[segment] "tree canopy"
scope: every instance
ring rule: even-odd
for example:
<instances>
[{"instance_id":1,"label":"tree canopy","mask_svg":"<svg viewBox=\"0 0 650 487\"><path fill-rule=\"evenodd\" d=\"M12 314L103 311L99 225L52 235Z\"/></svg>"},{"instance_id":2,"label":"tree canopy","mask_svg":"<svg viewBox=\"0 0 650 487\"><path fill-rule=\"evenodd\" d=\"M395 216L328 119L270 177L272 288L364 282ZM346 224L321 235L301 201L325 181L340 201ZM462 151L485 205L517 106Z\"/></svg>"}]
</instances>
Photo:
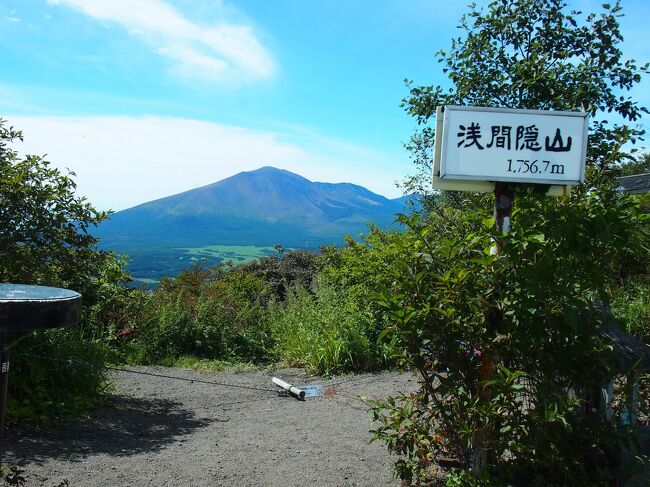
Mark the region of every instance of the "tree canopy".
<instances>
[{"instance_id":1,"label":"tree canopy","mask_svg":"<svg viewBox=\"0 0 650 487\"><path fill-rule=\"evenodd\" d=\"M490 3L485 11L470 4L470 10L459 22L462 35L452 40L451 49L436 51L436 58L449 78L449 84L433 86L414 86L412 81L407 81L411 94L402 101L407 113L415 117L421 128L412 138L409 146L420 175L405 184L409 189L425 189L431 172L431 162L434 134L432 121L438 105L464 105L553 110L580 110L589 112L592 118L589 139L588 163L600 169L608 169L632 156L629 144L638 141L644 131L635 124L648 109L639 105L628 93L640 82L642 74L648 72L648 64L639 64L633 59L626 59L621 50L622 37L617 20L623 15L620 1L603 5L601 12L586 15L568 8L562 0L498 0Z\"/></svg>"},{"instance_id":2,"label":"tree canopy","mask_svg":"<svg viewBox=\"0 0 650 487\"><path fill-rule=\"evenodd\" d=\"M0 281L70 287L85 294L85 298L92 300L95 290L92 285L102 275L111 274L110 279L115 281L126 278L114 255L97 249L98 239L91 234L91 230L109 216L107 212L96 210L85 198L77 196L73 173L64 174L41 156L29 155L22 158L12 146L17 140L22 140L22 132L6 127L6 122L0 119L0 229Z\"/></svg>"},{"instance_id":3,"label":"tree canopy","mask_svg":"<svg viewBox=\"0 0 650 487\"><path fill-rule=\"evenodd\" d=\"M548 198L534 185L510 184L516 195L512 229L505 235L494 227L492 199L451 192L450 199L432 198L434 211L401 220L413 233L409 240L418 242L395 268L392 282L377 300L387 311L404 363L416 369L421 378L419 391L374 404L375 419L381 422L374 435L386 442L390 450L401 455L395 466L401 478L419 486L437 477L444 459L453 459L458 471L447 476L448 485L609 485L624 478L617 449L629 439L629 431L601 418L605 408L594 395L618 373L608 340L601 334L606 317L594 303L608 304L613 283L637 256L646 262L648 245L647 218L640 212L638 202L616 191L614 168L634 157L630 146L644 133L635 124L646 110L627 95L649 67L623 58L618 20L622 12L620 3L604 4L600 13L583 16L558 0L496 0L483 10L473 5L460 22L461 36L453 40L449 51L438 51L437 57L452 86L409 86L410 94L403 102L406 112L415 117L420 127L408 145L420 174L406 183L408 188L429 193L436 107L442 105L466 105L532 109L588 111L592 117L589 136L587 183L564 198Z\"/></svg>"}]
</instances>

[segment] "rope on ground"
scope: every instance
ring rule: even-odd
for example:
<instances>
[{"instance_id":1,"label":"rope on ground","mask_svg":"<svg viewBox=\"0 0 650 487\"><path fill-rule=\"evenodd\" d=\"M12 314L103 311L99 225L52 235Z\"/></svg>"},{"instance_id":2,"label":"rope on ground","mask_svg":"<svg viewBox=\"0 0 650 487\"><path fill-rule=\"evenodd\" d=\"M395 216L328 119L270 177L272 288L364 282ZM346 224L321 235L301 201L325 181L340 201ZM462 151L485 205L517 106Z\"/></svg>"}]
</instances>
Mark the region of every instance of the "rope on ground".
<instances>
[{"instance_id":1,"label":"rope on ground","mask_svg":"<svg viewBox=\"0 0 650 487\"><path fill-rule=\"evenodd\" d=\"M216 381L212 381L196 378L188 378L180 377L164 374L105 365L100 365L88 363L75 358L63 359L57 359L33 354L23 353L17 353L15 355L62 363L69 365L74 363L88 367L101 367L108 370L116 371L133 374L174 380L178 380L193 383L199 383L218 386L251 390L273 394L277 394L277 389L262 388L258 387L239 384L235 384ZM360 382L364 382L369 384L380 379L379 373L369 377L365 375L352 377L333 382L325 385L325 387L335 387ZM360 398L344 390L337 390L335 395L339 395L365 403ZM362 408L348 404L352 408L361 410Z\"/></svg>"},{"instance_id":2,"label":"rope on ground","mask_svg":"<svg viewBox=\"0 0 650 487\"><path fill-rule=\"evenodd\" d=\"M143 371L139 371L123 368L109 366L105 366L107 369L135 374L144 375L162 378L172 379L195 383L200 383L219 386L237 388L260 391L270 393L276 393L277 391L265 388L259 388L259 387L213 381L204 380L195 378L196 379L185 378L149 372Z\"/></svg>"},{"instance_id":3,"label":"rope on ground","mask_svg":"<svg viewBox=\"0 0 650 487\"><path fill-rule=\"evenodd\" d=\"M140 371L124 368L105 365L100 365L84 362L77 359L57 359L30 354L23 353L19 353L14 355L34 358L68 364L74 363L90 367L101 367L110 370L124 372L133 374L150 376L183 381L194 383L200 383L225 387L239 388L243 389L254 390L269 393L277 393L277 391L266 388L259 388L259 387L205 380L196 378L193 379L144 371Z\"/></svg>"},{"instance_id":4,"label":"rope on ground","mask_svg":"<svg viewBox=\"0 0 650 487\"><path fill-rule=\"evenodd\" d=\"M374 374L371 376L362 375L336 381L332 383L326 384L326 386L337 386L351 384L351 383L367 381L366 384L369 384L376 381L380 379L380 374Z\"/></svg>"},{"instance_id":5,"label":"rope on ground","mask_svg":"<svg viewBox=\"0 0 650 487\"><path fill-rule=\"evenodd\" d=\"M349 400L352 400L352 402L343 402L343 404L351 408L359 411L368 412L369 407L367 403L360 396L356 395L350 394L344 391L338 391L336 395ZM356 402L360 402L365 406L359 406L353 403Z\"/></svg>"}]
</instances>

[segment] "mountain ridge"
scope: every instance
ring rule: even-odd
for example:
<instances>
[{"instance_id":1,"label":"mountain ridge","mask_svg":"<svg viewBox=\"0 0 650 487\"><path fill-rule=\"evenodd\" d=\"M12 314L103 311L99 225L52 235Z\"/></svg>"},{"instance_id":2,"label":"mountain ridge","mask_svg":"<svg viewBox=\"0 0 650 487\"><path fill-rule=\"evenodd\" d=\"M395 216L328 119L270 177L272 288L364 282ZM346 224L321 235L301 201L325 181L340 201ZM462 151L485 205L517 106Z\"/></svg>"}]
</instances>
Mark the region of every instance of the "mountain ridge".
<instances>
[{"instance_id":1,"label":"mountain ridge","mask_svg":"<svg viewBox=\"0 0 650 487\"><path fill-rule=\"evenodd\" d=\"M404 197L391 200L353 183L337 183L315 182L286 170L265 166L252 171L246 171L213 183L141 204L115 213L111 219L101 224L97 231L101 247L132 255L134 259L147 248L168 249L194 248L215 245L268 247L277 244L287 247L314 248L320 245L339 244L345 235L357 236L368 231L368 224L386 227L392 225L396 214L404 210Z\"/></svg>"},{"instance_id":2,"label":"mountain ridge","mask_svg":"<svg viewBox=\"0 0 650 487\"><path fill-rule=\"evenodd\" d=\"M329 241L339 239L346 232L358 233L367 229L357 225L371 222L381 226L389 225L394 218L394 214L402 210L402 199L392 200L372 192L361 186L348 183L335 183L313 182L301 176L282 169L265 166L253 171L247 171L204 186L161 198L115 213L110 221L102 225L98 234L104 240L112 240L121 235L121 240L128 235L138 239L144 231L150 236L161 238L165 224L169 230L180 229L196 234L197 230L209 231L209 243L219 244L226 243L263 245L274 244L271 240L253 242L247 236L240 240L230 233L236 230L236 220L241 218L243 227L259 221L261 225L277 224L289 231L296 231ZM295 238L287 236L295 247ZM218 228L223 229L223 235L218 235ZM198 238L202 242L206 241L207 236Z\"/></svg>"}]
</instances>

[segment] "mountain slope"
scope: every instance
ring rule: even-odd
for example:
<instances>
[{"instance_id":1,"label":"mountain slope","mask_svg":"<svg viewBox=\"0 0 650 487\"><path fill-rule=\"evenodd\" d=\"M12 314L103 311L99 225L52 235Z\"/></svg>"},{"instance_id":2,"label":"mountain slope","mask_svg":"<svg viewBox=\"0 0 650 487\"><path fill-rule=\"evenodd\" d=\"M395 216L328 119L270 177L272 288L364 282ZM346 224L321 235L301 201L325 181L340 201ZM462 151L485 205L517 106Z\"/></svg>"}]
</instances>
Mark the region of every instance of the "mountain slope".
<instances>
[{"instance_id":1,"label":"mountain slope","mask_svg":"<svg viewBox=\"0 0 650 487\"><path fill-rule=\"evenodd\" d=\"M195 247L215 244L268 246L279 243L287 247L317 246L322 243L338 243L345 234L356 235L367 230L367 224L372 222L380 226L389 225L394 219L394 214L403 210L402 202L388 199L359 186L347 183L334 184L313 182L291 172L270 167L264 167L254 171L244 172L215 183L137 206L117 213L99 228L98 235L102 240L102 246L124 252L131 247L146 246Z\"/></svg>"}]
</instances>

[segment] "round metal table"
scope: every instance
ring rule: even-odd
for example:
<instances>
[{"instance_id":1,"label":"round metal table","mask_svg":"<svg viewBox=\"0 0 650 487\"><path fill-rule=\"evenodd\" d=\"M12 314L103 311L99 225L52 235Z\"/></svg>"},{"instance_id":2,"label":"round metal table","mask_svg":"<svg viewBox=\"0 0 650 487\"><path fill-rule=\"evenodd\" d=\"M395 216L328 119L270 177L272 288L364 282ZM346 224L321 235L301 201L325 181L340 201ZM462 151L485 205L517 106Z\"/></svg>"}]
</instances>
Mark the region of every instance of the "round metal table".
<instances>
[{"instance_id":1,"label":"round metal table","mask_svg":"<svg viewBox=\"0 0 650 487\"><path fill-rule=\"evenodd\" d=\"M0 388L0 468L4 450L2 446L4 431L4 420L7 390L9 366L9 350L15 342L7 345L7 335L9 331L24 334L39 329L61 327L75 325L79 322L81 309L81 295L76 292L66 289L41 286L3 283L0 287Z\"/></svg>"},{"instance_id":2,"label":"round metal table","mask_svg":"<svg viewBox=\"0 0 650 487\"><path fill-rule=\"evenodd\" d=\"M25 332L45 328L53 328L74 325L78 323L80 317L81 303L81 294L65 289L41 286L13 284L0 284L0 333L11 331L16 332Z\"/></svg>"}]
</instances>

